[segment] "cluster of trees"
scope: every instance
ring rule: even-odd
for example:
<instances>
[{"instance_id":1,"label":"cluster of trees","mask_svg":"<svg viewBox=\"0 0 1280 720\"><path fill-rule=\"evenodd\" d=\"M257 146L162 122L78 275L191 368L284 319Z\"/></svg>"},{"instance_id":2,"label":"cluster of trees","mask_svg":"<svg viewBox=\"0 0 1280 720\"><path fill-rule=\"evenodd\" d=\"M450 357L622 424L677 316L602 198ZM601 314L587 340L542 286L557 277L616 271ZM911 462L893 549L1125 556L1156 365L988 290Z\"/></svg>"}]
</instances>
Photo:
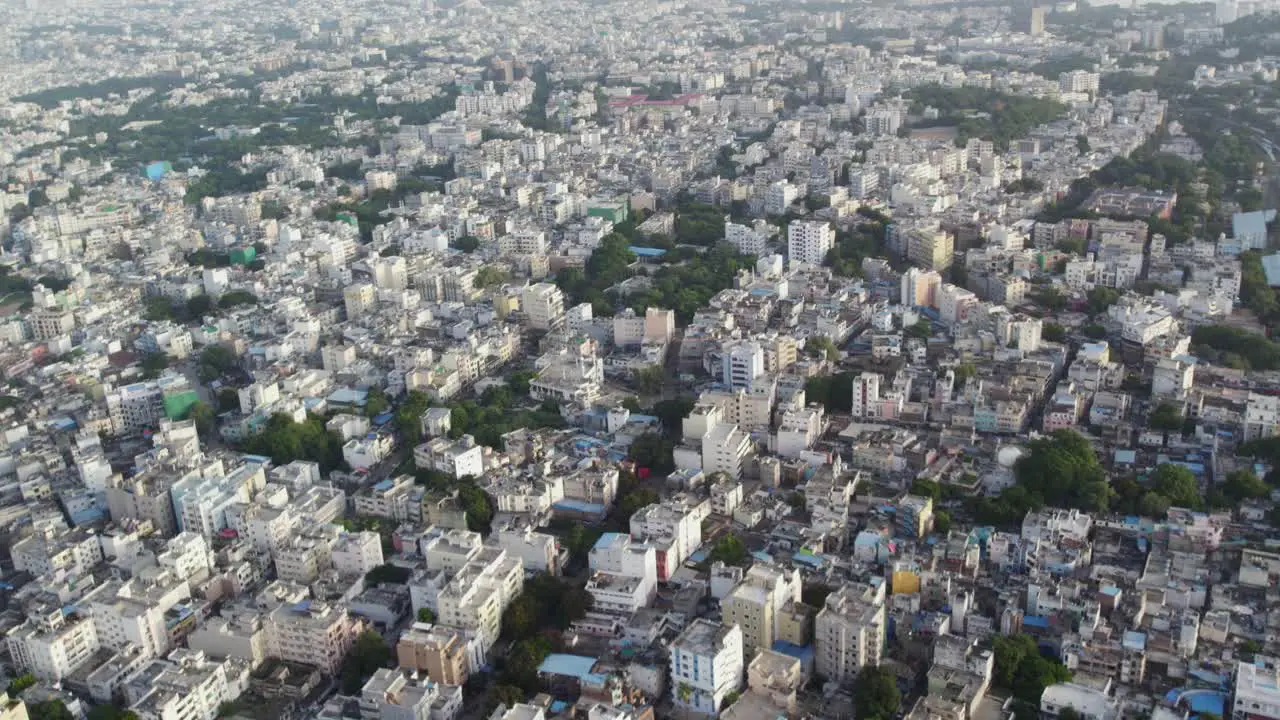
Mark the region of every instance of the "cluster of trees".
<instances>
[{"instance_id":1,"label":"cluster of trees","mask_svg":"<svg viewBox=\"0 0 1280 720\"><path fill-rule=\"evenodd\" d=\"M1012 694L1016 700L1024 705L1038 708L1041 696L1047 686L1071 680L1071 673L1062 663L1042 654L1031 636L1021 634L1009 636L996 636L993 641L994 667L993 683L998 687Z\"/></svg>"},{"instance_id":2,"label":"cluster of trees","mask_svg":"<svg viewBox=\"0 0 1280 720\"><path fill-rule=\"evenodd\" d=\"M1275 290L1269 286L1261 261L1262 253L1252 250L1240 254L1241 270L1242 274L1240 296L1242 303L1253 312L1259 321L1263 323L1271 334L1280 331L1280 301Z\"/></svg>"},{"instance_id":3,"label":"cluster of trees","mask_svg":"<svg viewBox=\"0 0 1280 720\"><path fill-rule=\"evenodd\" d=\"M707 563L722 562L727 565L745 567L751 563L751 556L747 547L741 538L733 533L727 533L717 540L707 558Z\"/></svg>"},{"instance_id":4,"label":"cluster of trees","mask_svg":"<svg viewBox=\"0 0 1280 720\"><path fill-rule=\"evenodd\" d=\"M573 622L583 617L592 608L592 596L582 587L549 575L541 574L525 582L522 593L507 607L502 620L502 634L513 643L502 664L499 679L500 685L518 688L524 693L535 693L538 688L537 668L553 649L552 634L568 629Z\"/></svg>"},{"instance_id":5,"label":"cluster of trees","mask_svg":"<svg viewBox=\"0 0 1280 720\"><path fill-rule=\"evenodd\" d=\"M340 435L326 429L324 418L310 414L304 422L297 422L285 414L276 414L271 417L262 431L248 439L244 444L244 450L249 453L271 457L276 465L287 464L296 460L311 461L319 464L322 472L326 473L345 466L342 451L343 442Z\"/></svg>"},{"instance_id":6,"label":"cluster of trees","mask_svg":"<svg viewBox=\"0 0 1280 720\"><path fill-rule=\"evenodd\" d=\"M680 324L688 324L696 312L706 306L711 297L722 290L731 287L739 270L753 268L755 258L738 253L736 249L726 243L720 243L706 252L695 256L682 263L665 265L654 275L649 289L628 299L632 307L642 314L647 307L663 307L673 309Z\"/></svg>"},{"instance_id":7,"label":"cluster of trees","mask_svg":"<svg viewBox=\"0 0 1280 720\"><path fill-rule=\"evenodd\" d=\"M265 170L247 171L234 166L224 165L213 165L202 176L188 184L184 199L187 204L196 204L206 197L217 197L255 192L264 189L267 184Z\"/></svg>"},{"instance_id":8,"label":"cluster of trees","mask_svg":"<svg viewBox=\"0 0 1280 720\"><path fill-rule=\"evenodd\" d=\"M587 302L591 304L596 315L607 316L614 314L614 301L605 294L609 289L632 276L631 266L637 258L629 248L631 243L622 234L612 233L605 237L586 262L584 269L566 268L556 274L555 282L566 296L568 306Z\"/></svg>"},{"instance_id":9,"label":"cluster of trees","mask_svg":"<svg viewBox=\"0 0 1280 720\"><path fill-rule=\"evenodd\" d=\"M915 88L911 91L914 112L922 112L926 106L940 110L938 119L927 124L934 126L953 125L957 128L956 144L963 147L970 138L979 138L992 141L1000 150L1006 150L1012 141L1024 137L1035 127L1061 117L1067 108L1056 101L1009 94L978 87L953 88L936 85L928 85Z\"/></svg>"},{"instance_id":10,"label":"cluster of trees","mask_svg":"<svg viewBox=\"0 0 1280 720\"><path fill-rule=\"evenodd\" d=\"M850 230L837 231L835 244L826 257L824 264L832 268L836 274L848 277L862 277L862 261L869 257L881 257L885 256L886 224L882 222L873 220L856 226Z\"/></svg>"},{"instance_id":11,"label":"cluster of trees","mask_svg":"<svg viewBox=\"0 0 1280 720\"><path fill-rule=\"evenodd\" d=\"M1010 194L1033 193L1043 192L1044 188L1043 182L1033 177L1024 177L1007 183L1004 187L1004 191Z\"/></svg>"},{"instance_id":12,"label":"cluster of trees","mask_svg":"<svg viewBox=\"0 0 1280 720\"><path fill-rule=\"evenodd\" d=\"M1200 325L1193 330L1191 340L1196 355L1212 363L1243 370L1280 370L1280 345L1258 334L1234 327L1215 325Z\"/></svg>"},{"instance_id":13,"label":"cluster of trees","mask_svg":"<svg viewBox=\"0 0 1280 720\"><path fill-rule=\"evenodd\" d=\"M370 588L384 583L399 584L407 583L412 574L410 569L396 565L384 564L371 569L365 576L365 584Z\"/></svg>"},{"instance_id":14,"label":"cluster of trees","mask_svg":"<svg viewBox=\"0 0 1280 720\"><path fill-rule=\"evenodd\" d=\"M855 378L855 372L840 372L830 375L814 376L807 379L805 387L805 397L808 402L816 402L822 404L828 412L845 413L851 412L853 385Z\"/></svg>"},{"instance_id":15,"label":"cluster of trees","mask_svg":"<svg viewBox=\"0 0 1280 720\"><path fill-rule=\"evenodd\" d=\"M1028 451L1014 466L1016 483L994 498L987 497L975 498L970 509L979 522L999 526L1016 526L1028 511L1037 510L1047 505L1093 511L1106 511L1112 496L1106 473L1088 440L1072 430L1059 430L1049 436L1034 440L1028 446Z\"/></svg>"},{"instance_id":16,"label":"cluster of trees","mask_svg":"<svg viewBox=\"0 0 1280 720\"><path fill-rule=\"evenodd\" d=\"M46 109L56 108L60 103L83 99L105 98L110 95L127 95L130 91L150 88L162 93L185 85L188 80L175 76L147 76L143 77L115 77L96 82L57 87L26 94L14 99L15 102L23 102L36 104Z\"/></svg>"},{"instance_id":17,"label":"cluster of trees","mask_svg":"<svg viewBox=\"0 0 1280 720\"><path fill-rule=\"evenodd\" d=\"M239 360L232 350L221 344L214 344L204 349L201 353L198 362L201 381L209 382L219 378L239 367Z\"/></svg>"},{"instance_id":18,"label":"cluster of trees","mask_svg":"<svg viewBox=\"0 0 1280 720\"><path fill-rule=\"evenodd\" d=\"M516 392L509 386L493 386L485 390L479 400L465 400L452 402L448 406L451 411L451 425L450 436L456 438L470 434L479 444L500 449L502 445L502 435L522 427L535 428L558 428L564 426L564 420L555 401L548 401L533 410L518 407Z\"/></svg>"},{"instance_id":19,"label":"cluster of trees","mask_svg":"<svg viewBox=\"0 0 1280 720\"><path fill-rule=\"evenodd\" d=\"M861 670L856 679L854 692L855 700L855 715L858 720L890 720L897 715L902 699L895 674L886 666L868 665Z\"/></svg>"},{"instance_id":20,"label":"cluster of trees","mask_svg":"<svg viewBox=\"0 0 1280 720\"><path fill-rule=\"evenodd\" d=\"M680 243L708 247L713 246L724 240L725 214L722 209L700 203L690 203L682 206L677 212L675 229L676 241Z\"/></svg>"},{"instance_id":21,"label":"cluster of trees","mask_svg":"<svg viewBox=\"0 0 1280 720\"><path fill-rule=\"evenodd\" d=\"M465 513L468 530L486 535L490 534L492 521L495 511L495 505L487 493L480 487L471 475L456 479L448 474L422 469L415 474L415 481L433 491L443 493L457 493L457 501Z\"/></svg>"},{"instance_id":22,"label":"cluster of trees","mask_svg":"<svg viewBox=\"0 0 1280 720\"><path fill-rule=\"evenodd\" d=\"M341 670L341 684L343 693L348 695L357 694L370 677L379 669L388 666L393 658L392 650L381 635L372 631L367 631L358 635Z\"/></svg>"},{"instance_id":23,"label":"cluster of trees","mask_svg":"<svg viewBox=\"0 0 1280 720\"><path fill-rule=\"evenodd\" d=\"M650 432L635 439L629 449L629 456L635 463L637 467L648 469L653 476L666 476L675 470L675 464L673 458L674 442L660 433Z\"/></svg>"}]
</instances>

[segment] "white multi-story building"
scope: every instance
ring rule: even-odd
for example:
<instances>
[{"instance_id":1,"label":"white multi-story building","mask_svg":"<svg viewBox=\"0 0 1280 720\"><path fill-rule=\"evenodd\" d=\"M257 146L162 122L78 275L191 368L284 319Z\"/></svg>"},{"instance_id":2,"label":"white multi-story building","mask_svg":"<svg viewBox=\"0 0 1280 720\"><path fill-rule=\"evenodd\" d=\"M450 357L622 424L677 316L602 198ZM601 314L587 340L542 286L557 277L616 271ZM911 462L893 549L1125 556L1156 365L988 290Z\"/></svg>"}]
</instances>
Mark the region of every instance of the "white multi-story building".
<instances>
[{"instance_id":1,"label":"white multi-story building","mask_svg":"<svg viewBox=\"0 0 1280 720\"><path fill-rule=\"evenodd\" d=\"M529 255L542 256L548 254L548 244L546 233L540 230L526 229L518 229L498 239L499 252L505 255Z\"/></svg>"},{"instance_id":2,"label":"white multi-story building","mask_svg":"<svg viewBox=\"0 0 1280 720\"><path fill-rule=\"evenodd\" d=\"M41 613L29 613L25 621L8 632L5 639L12 662L20 670L44 681L59 682L87 661L100 647L95 624L91 616L76 614L64 614L62 608L56 607Z\"/></svg>"},{"instance_id":3,"label":"white multi-story building","mask_svg":"<svg viewBox=\"0 0 1280 720\"><path fill-rule=\"evenodd\" d=\"M710 429L704 437L702 444L702 470L710 475L721 471L731 478L737 480L742 478L748 459L753 455L754 447L749 435L739 429L735 424L720 423Z\"/></svg>"},{"instance_id":4,"label":"white multi-story building","mask_svg":"<svg viewBox=\"0 0 1280 720\"><path fill-rule=\"evenodd\" d=\"M1280 720L1280 660L1267 656L1256 656L1252 662L1238 661L1231 720Z\"/></svg>"},{"instance_id":5,"label":"white multi-story building","mask_svg":"<svg viewBox=\"0 0 1280 720\"><path fill-rule=\"evenodd\" d=\"M525 287L521 299L521 306L530 327L537 330L548 330L556 325L563 319L565 312L564 294L559 287L550 283L538 283Z\"/></svg>"},{"instance_id":6,"label":"white multi-story building","mask_svg":"<svg viewBox=\"0 0 1280 720\"><path fill-rule=\"evenodd\" d=\"M361 317L373 310L376 305L376 287L370 283L359 283L346 287L343 294L346 313L349 320Z\"/></svg>"},{"instance_id":7,"label":"white multi-story building","mask_svg":"<svg viewBox=\"0 0 1280 720\"><path fill-rule=\"evenodd\" d=\"M630 518L630 534L655 547L658 581L666 581L702 543L701 516L683 505L669 502L661 504L653 504L636 511Z\"/></svg>"},{"instance_id":8,"label":"white multi-story building","mask_svg":"<svg viewBox=\"0 0 1280 720\"><path fill-rule=\"evenodd\" d=\"M629 614L652 603L656 596L658 579L655 549L645 544L633 543L629 535L618 533L605 533L595 544L589 554L589 565L594 573L587 587L595 600L594 606L597 611Z\"/></svg>"},{"instance_id":9,"label":"white multi-story building","mask_svg":"<svg viewBox=\"0 0 1280 720\"><path fill-rule=\"evenodd\" d=\"M804 266L820 266L825 260L827 255L834 245L834 232L829 223L810 221L792 221L788 227L788 258L791 267Z\"/></svg>"},{"instance_id":10,"label":"white multi-story building","mask_svg":"<svg viewBox=\"0 0 1280 720\"><path fill-rule=\"evenodd\" d=\"M782 457L795 458L799 457L816 443L826 426L824 409L820 404L802 408L792 408L784 412L779 420L775 436L776 440L775 453Z\"/></svg>"},{"instance_id":11,"label":"white multi-story building","mask_svg":"<svg viewBox=\"0 0 1280 720\"><path fill-rule=\"evenodd\" d=\"M139 648L147 657L161 657L171 649L172 643L168 630L167 617L171 612L179 616L190 611L181 609L191 597L188 581L169 571L152 575L136 576L127 581L112 580L102 584L86 595L80 602L93 615L99 641L102 646L121 649L131 646Z\"/></svg>"},{"instance_id":12,"label":"white multi-story building","mask_svg":"<svg viewBox=\"0 0 1280 720\"><path fill-rule=\"evenodd\" d=\"M755 380L764 374L765 370L764 350L760 343L752 341L744 341L734 343L724 348L722 358L722 383L732 389L746 389L751 388Z\"/></svg>"},{"instance_id":13,"label":"white multi-story building","mask_svg":"<svg viewBox=\"0 0 1280 720\"><path fill-rule=\"evenodd\" d=\"M799 188L785 180L779 180L769 185L765 192L764 209L766 214L776 216L785 215L789 207L799 198Z\"/></svg>"},{"instance_id":14,"label":"white multi-story building","mask_svg":"<svg viewBox=\"0 0 1280 720\"><path fill-rule=\"evenodd\" d=\"M1255 393L1249 393L1244 420L1244 440L1248 441L1263 438L1275 437L1280 435L1280 397L1266 395Z\"/></svg>"},{"instance_id":15,"label":"white multi-story building","mask_svg":"<svg viewBox=\"0 0 1280 720\"><path fill-rule=\"evenodd\" d=\"M438 617L441 624L474 631L482 647L487 652L497 640L501 630L501 615L523 588L524 570L522 561L499 548L485 547L478 553L473 561L462 567L438 596Z\"/></svg>"},{"instance_id":16,"label":"white multi-story building","mask_svg":"<svg viewBox=\"0 0 1280 720\"><path fill-rule=\"evenodd\" d=\"M870 372L862 372L853 382L851 409L851 415L855 418L866 418L874 416L879 405L881 377L878 373Z\"/></svg>"},{"instance_id":17,"label":"white multi-story building","mask_svg":"<svg viewBox=\"0 0 1280 720\"><path fill-rule=\"evenodd\" d=\"M452 440L446 437L435 438L414 448L414 465L420 469L435 470L459 478L470 476L479 478L484 472L484 449L468 434L457 440Z\"/></svg>"},{"instance_id":18,"label":"white multi-story building","mask_svg":"<svg viewBox=\"0 0 1280 720\"><path fill-rule=\"evenodd\" d=\"M237 700L248 687L250 667L240 661L216 660L206 657L202 652L182 648L172 651L162 669L150 678L151 691L129 707L142 720L213 720L219 716L220 705ZM159 664L153 662L152 671Z\"/></svg>"},{"instance_id":19,"label":"white multi-story building","mask_svg":"<svg viewBox=\"0 0 1280 720\"><path fill-rule=\"evenodd\" d=\"M731 693L737 692L743 682L744 666L742 630L736 624L728 626L699 617L690 623L670 645L670 671L674 700L677 707L701 713L715 715L721 711L724 699Z\"/></svg>"},{"instance_id":20,"label":"white multi-story building","mask_svg":"<svg viewBox=\"0 0 1280 720\"><path fill-rule=\"evenodd\" d=\"M854 678L863 667L878 665L881 661L886 634L885 582L873 584L849 584L830 594L815 620L816 672L833 681L845 681Z\"/></svg>"},{"instance_id":21,"label":"white multi-story building","mask_svg":"<svg viewBox=\"0 0 1280 720\"><path fill-rule=\"evenodd\" d=\"M342 577L362 577L375 568L383 564L384 560L380 536L377 532L363 531L364 532L342 533L333 547L330 555L333 567Z\"/></svg>"},{"instance_id":22,"label":"white multi-story building","mask_svg":"<svg viewBox=\"0 0 1280 720\"><path fill-rule=\"evenodd\" d=\"M777 566L755 562L742 579L721 601L723 623L741 627L745 657L753 657L757 649L769 649L779 637L778 632L784 608L801 600L802 581L798 569L787 570Z\"/></svg>"},{"instance_id":23,"label":"white multi-story building","mask_svg":"<svg viewBox=\"0 0 1280 720\"><path fill-rule=\"evenodd\" d=\"M268 656L283 660L314 666L327 675L334 675L340 668L362 626L361 622L351 616L345 606L316 600L301 600L281 605L269 614L266 623Z\"/></svg>"},{"instance_id":24,"label":"white multi-story building","mask_svg":"<svg viewBox=\"0 0 1280 720\"><path fill-rule=\"evenodd\" d=\"M433 681L425 674L410 670L379 668L363 686L359 700L362 720L454 720L462 710L463 703L462 685L444 685Z\"/></svg>"},{"instance_id":25,"label":"white multi-story building","mask_svg":"<svg viewBox=\"0 0 1280 720\"><path fill-rule=\"evenodd\" d=\"M371 260L374 284L377 289L401 292L408 288L408 267L405 258L398 256L378 257Z\"/></svg>"},{"instance_id":26,"label":"white multi-story building","mask_svg":"<svg viewBox=\"0 0 1280 720\"><path fill-rule=\"evenodd\" d=\"M743 225L732 222L726 222L724 239L742 254L760 256L767 250L770 237L768 232L769 226L764 220L756 220L752 226Z\"/></svg>"},{"instance_id":27,"label":"white multi-story building","mask_svg":"<svg viewBox=\"0 0 1280 720\"><path fill-rule=\"evenodd\" d=\"M35 577L50 578L64 574L83 576L103 560L104 554L98 534L82 530L59 531L52 528L47 528L42 531L19 540L11 545L11 556L15 571L32 573Z\"/></svg>"},{"instance_id":28,"label":"white multi-story building","mask_svg":"<svg viewBox=\"0 0 1280 720\"><path fill-rule=\"evenodd\" d=\"M1083 70L1075 70L1059 74L1059 90L1063 93L1098 93L1100 85L1100 74Z\"/></svg>"}]
</instances>

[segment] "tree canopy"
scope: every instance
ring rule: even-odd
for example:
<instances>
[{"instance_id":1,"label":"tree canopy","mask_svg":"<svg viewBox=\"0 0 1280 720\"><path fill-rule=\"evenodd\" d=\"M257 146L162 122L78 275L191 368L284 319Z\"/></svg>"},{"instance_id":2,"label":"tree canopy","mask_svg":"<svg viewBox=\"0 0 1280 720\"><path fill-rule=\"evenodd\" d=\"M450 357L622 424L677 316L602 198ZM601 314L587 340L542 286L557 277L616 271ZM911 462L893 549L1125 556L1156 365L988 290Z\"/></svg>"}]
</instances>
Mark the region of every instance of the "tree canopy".
<instances>
[{"instance_id":1,"label":"tree canopy","mask_svg":"<svg viewBox=\"0 0 1280 720\"><path fill-rule=\"evenodd\" d=\"M891 720L898 712L901 702L901 695L894 673L886 667L870 665L863 668L857 677L855 689L855 715L858 720Z\"/></svg>"},{"instance_id":2,"label":"tree canopy","mask_svg":"<svg viewBox=\"0 0 1280 720\"><path fill-rule=\"evenodd\" d=\"M341 673L341 682L343 693L349 695L358 693L368 679L380 668L388 666L393 657L392 651L382 636L372 631L366 631L357 636L344 664Z\"/></svg>"},{"instance_id":3,"label":"tree canopy","mask_svg":"<svg viewBox=\"0 0 1280 720\"><path fill-rule=\"evenodd\" d=\"M1070 671L1059 662L1042 654L1031 636L1020 634L1011 636L998 635L993 639L994 662L993 682L997 687L1010 692L1021 701L1038 705L1045 688L1051 685L1068 681L1071 677Z\"/></svg>"}]
</instances>

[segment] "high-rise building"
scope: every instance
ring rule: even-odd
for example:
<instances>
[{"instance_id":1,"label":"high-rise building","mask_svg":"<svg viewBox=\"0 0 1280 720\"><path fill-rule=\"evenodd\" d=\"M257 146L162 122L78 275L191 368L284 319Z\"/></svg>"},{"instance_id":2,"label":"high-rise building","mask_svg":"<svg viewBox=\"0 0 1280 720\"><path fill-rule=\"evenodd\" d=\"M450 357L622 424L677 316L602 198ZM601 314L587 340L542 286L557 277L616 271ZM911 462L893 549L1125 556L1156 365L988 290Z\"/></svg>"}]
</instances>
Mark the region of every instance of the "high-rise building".
<instances>
[{"instance_id":1,"label":"high-rise building","mask_svg":"<svg viewBox=\"0 0 1280 720\"><path fill-rule=\"evenodd\" d=\"M548 330L558 324L565 314L564 294L556 285L549 283L537 283L526 287L522 293L521 306L531 328L542 330Z\"/></svg>"},{"instance_id":2,"label":"high-rise building","mask_svg":"<svg viewBox=\"0 0 1280 720\"><path fill-rule=\"evenodd\" d=\"M935 230L920 229L910 232L907 241L907 258L916 265L927 270L942 271L949 269L954 259L954 237L949 233L939 229Z\"/></svg>"},{"instance_id":3,"label":"high-rise building","mask_svg":"<svg viewBox=\"0 0 1280 720\"><path fill-rule=\"evenodd\" d=\"M764 374L764 352L762 347L759 343L747 341L732 344L724 349L722 357L722 383L730 388L737 389L749 389L755 380Z\"/></svg>"},{"instance_id":4,"label":"high-rise building","mask_svg":"<svg viewBox=\"0 0 1280 720\"><path fill-rule=\"evenodd\" d=\"M854 418L874 417L874 409L880 399L880 385L881 377L878 373L870 372L863 372L854 380L851 407L851 413Z\"/></svg>"},{"instance_id":5,"label":"high-rise building","mask_svg":"<svg viewBox=\"0 0 1280 720\"><path fill-rule=\"evenodd\" d=\"M834 244L834 232L828 222L794 221L788 227L788 257L792 267L802 264L816 266L822 264Z\"/></svg>"},{"instance_id":6,"label":"high-rise building","mask_svg":"<svg viewBox=\"0 0 1280 720\"><path fill-rule=\"evenodd\" d=\"M848 584L829 595L815 622L816 672L829 680L841 682L853 679L863 667L877 665L881 662L886 633L885 582Z\"/></svg>"},{"instance_id":7,"label":"high-rise building","mask_svg":"<svg viewBox=\"0 0 1280 720\"><path fill-rule=\"evenodd\" d=\"M784 624L785 610L794 608L801 598L802 583L798 569L787 570L770 564L756 563L746 573L743 579L721 601L723 623L738 625L742 629L744 657L753 657L757 649L770 649L775 641L788 638L779 636Z\"/></svg>"},{"instance_id":8,"label":"high-rise building","mask_svg":"<svg viewBox=\"0 0 1280 720\"><path fill-rule=\"evenodd\" d=\"M719 712L726 696L737 691L742 684L744 669L744 659L741 629L735 625L727 625L701 618L694 620L670 645L671 686L677 707L713 715Z\"/></svg>"},{"instance_id":9,"label":"high-rise building","mask_svg":"<svg viewBox=\"0 0 1280 720\"><path fill-rule=\"evenodd\" d=\"M929 270L923 271L913 267L903 273L900 285L901 294L900 303L908 307L936 307L937 303L936 294L942 283L941 275L935 271Z\"/></svg>"},{"instance_id":10,"label":"high-rise building","mask_svg":"<svg viewBox=\"0 0 1280 720\"><path fill-rule=\"evenodd\" d=\"M373 309L376 301L376 290L374 285L369 283L359 283L346 287L343 293L346 312L349 319L361 317Z\"/></svg>"}]
</instances>

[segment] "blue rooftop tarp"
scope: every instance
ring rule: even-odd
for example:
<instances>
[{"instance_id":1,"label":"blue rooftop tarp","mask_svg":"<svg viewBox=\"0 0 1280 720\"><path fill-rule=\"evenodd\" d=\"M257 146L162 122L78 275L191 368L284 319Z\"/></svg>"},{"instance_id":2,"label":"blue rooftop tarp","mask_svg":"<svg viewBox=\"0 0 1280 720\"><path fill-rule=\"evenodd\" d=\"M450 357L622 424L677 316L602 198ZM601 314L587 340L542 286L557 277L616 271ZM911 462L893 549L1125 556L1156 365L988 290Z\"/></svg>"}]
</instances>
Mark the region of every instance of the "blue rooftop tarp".
<instances>
[{"instance_id":1,"label":"blue rooftop tarp","mask_svg":"<svg viewBox=\"0 0 1280 720\"><path fill-rule=\"evenodd\" d=\"M568 654L553 653L547 656L539 667L538 672L577 678L580 681L603 682L604 676L590 672L597 661L591 657Z\"/></svg>"},{"instance_id":2,"label":"blue rooftop tarp","mask_svg":"<svg viewBox=\"0 0 1280 720\"><path fill-rule=\"evenodd\" d=\"M657 248L637 246L629 246L629 250L639 257L649 257L651 258L660 257L666 254L667 250L661 248Z\"/></svg>"},{"instance_id":3,"label":"blue rooftop tarp","mask_svg":"<svg viewBox=\"0 0 1280 720\"><path fill-rule=\"evenodd\" d=\"M814 647L810 645L802 646L783 640L778 640L773 643L772 650L779 653L805 661L811 659L815 656L815 651Z\"/></svg>"},{"instance_id":4,"label":"blue rooftop tarp","mask_svg":"<svg viewBox=\"0 0 1280 720\"><path fill-rule=\"evenodd\" d=\"M1023 617L1023 625L1026 626L1041 628L1048 628L1048 618L1044 616L1029 615Z\"/></svg>"}]
</instances>

